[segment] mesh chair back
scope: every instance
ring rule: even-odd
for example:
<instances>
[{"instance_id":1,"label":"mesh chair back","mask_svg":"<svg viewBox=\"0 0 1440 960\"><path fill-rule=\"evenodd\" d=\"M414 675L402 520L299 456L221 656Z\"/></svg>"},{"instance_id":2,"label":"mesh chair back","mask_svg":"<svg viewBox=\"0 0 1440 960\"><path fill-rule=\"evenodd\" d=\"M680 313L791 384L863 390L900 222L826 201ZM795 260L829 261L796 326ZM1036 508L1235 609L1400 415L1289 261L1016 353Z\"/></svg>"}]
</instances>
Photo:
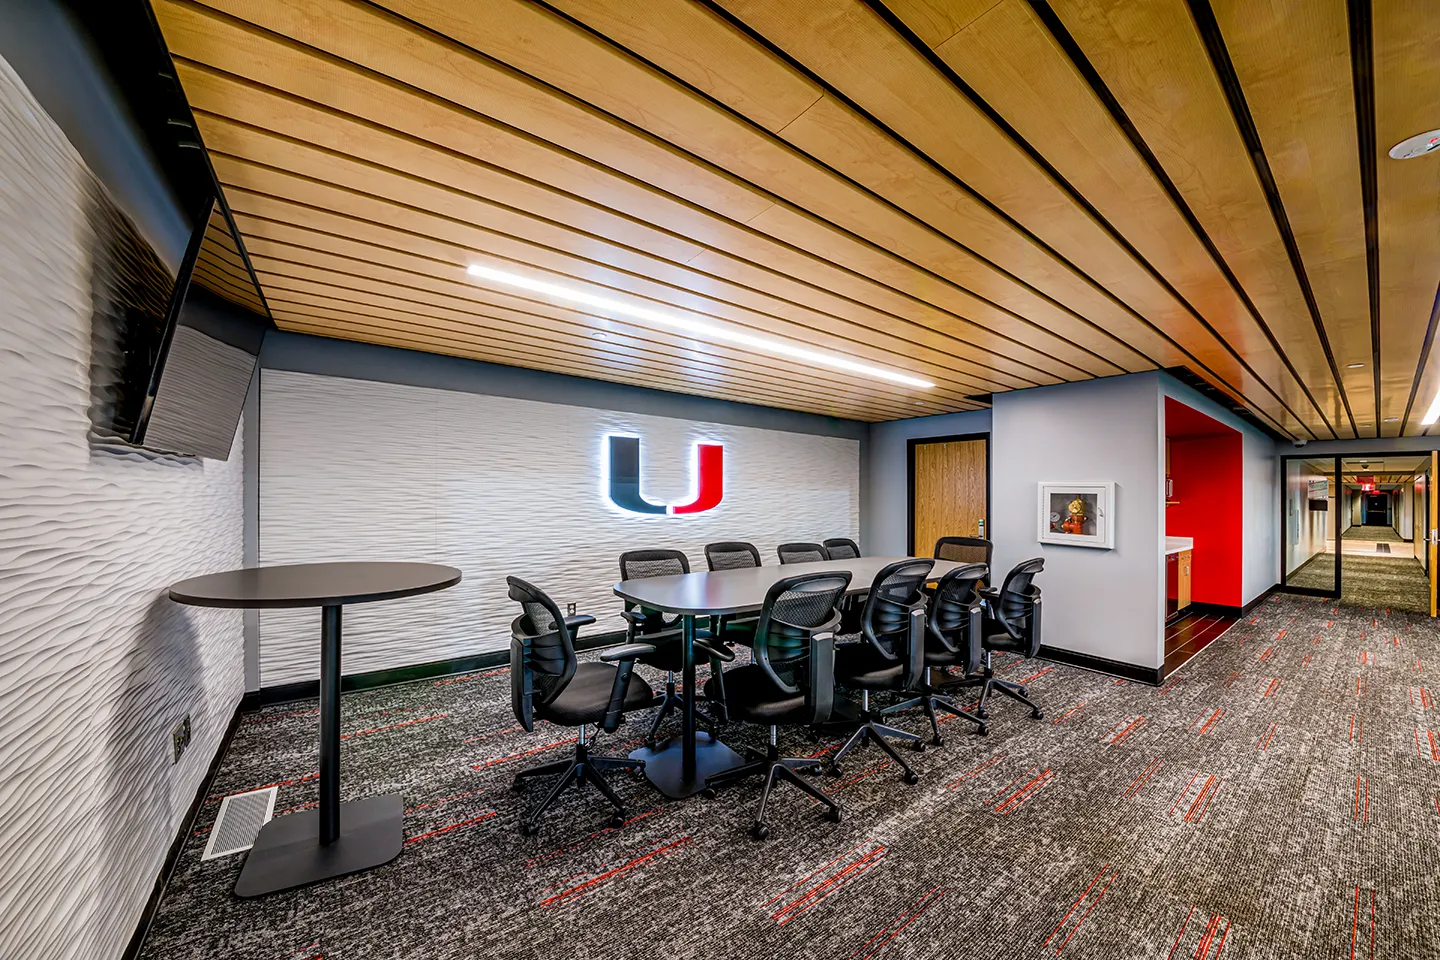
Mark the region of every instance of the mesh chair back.
<instances>
[{"instance_id":1,"label":"mesh chair back","mask_svg":"<svg viewBox=\"0 0 1440 960\"><path fill-rule=\"evenodd\" d=\"M977 601L979 589L988 574L988 567L982 563L970 563L953 568L941 578L932 597L927 618L927 625L938 634L947 637L968 625L971 609Z\"/></svg>"},{"instance_id":2,"label":"mesh chair back","mask_svg":"<svg viewBox=\"0 0 1440 960\"><path fill-rule=\"evenodd\" d=\"M888 565L878 572L869 590L862 615L862 634L872 645L889 659L897 659L895 648L897 638L903 638L908 630L910 614L917 603L923 603L923 588L933 568L933 559L918 558L902 560Z\"/></svg>"},{"instance_id":3,"label":"mesh chair back","mask_svg":"<svg viewBox=\"0 0 1440 960\"><path fill-rule=\"evenodd\" d=\"M768 590L758 621L754 645L755 661L780 689L790 693L806 690L807 702L812 708L812 722L822 722L829 717L833 701L833 635L823 646L826 663L811 663L812 638L821 633L832 633L841 620L838 607L850 584L851 574L847 571L805 574L776 581Z\"/></svg>"},{"instance_id":4,"label":"mesh chair back","mask_svg":"<svg viewBox=\"0 0 1440 960\"><path fill-rule=\"evenodd\" d=\"M993 544L989 540L970 537L943 537L936 541L933 557L937 559L960 563L982 563L988 566L992 562Z\"/></svg>"},{"instance_id":5,"label":"mesh chair back","mask_svg":"<svg viewBox=\"0 0 1440 960\"><path fill-rule=\"evenodd\" d=\"M664 549L646 549L625 552L619 556L619 568L622 581L644 579L662 576L688 574L690 570L688 558L683 551ZM667 621L662 612L648 608L626 601L624 606L627 611L638 608L643 621L636 628L637 636L666 629L678 622L678 618Z\"/></svg>"},{"instance_id":6,"label":"mesh chair back","mask_svg":"<svg viewBox=\"0 0 1440 960\"><path fill-rule=\"evenodd\" d=\"M706 545L704 549L709 571L752 568L762 566L759 550L752 544L745 542L719 542Z\"/></svg>"},{"instance_id":7,"label":"mesh chair back","mask_svg":"<svg viewBox=\"0 0 1440 960\"><path fill-rule=\"evenodd\" d=\"M823 544L832 560L842 560L859 558L861 554L858 544L853 540L846 538L833 538L825 540Z\"/></svg>"},{"instance_id":8,"label":"mesh chair back","mask_svg":"<svg viewBox=\"0 0 1440 960\"><path fill-rule=\"evenodd\" d=\"M781 544L777 549L777 554L782 565L788 564L827 561L831 558L825 546L819 543L802 543L798 542Z\"/></svg>"},{"instance_id":9,"label":"mesh chair back","mask_svg":"<svg viewBox=\"0 0 1440 960\"><path fill-rule=\"evenodd\" d=\"M507 577L510 598L520 603L523 613L512 622L511 665L512 710L526 731L532 728L534 703L547 704L568 684L576 671L577 661L572 638L556 603L540 589L517 577Z\"/></svg>"},{"instance_id":10,"label":"mesh chair back","mask_svg":"<svg viewBox=\"0 0 1440 960\"><path fill-rule=\"evenodd\" d=\"M997 608L999 616L1018 630L1028 623L1034 600L1039 594L1039 589L1033 583L1034 577L1044 569L1044 558L1035 558L1016 565L1007 575L999 593Z\"/></svg>"}]
</instances>

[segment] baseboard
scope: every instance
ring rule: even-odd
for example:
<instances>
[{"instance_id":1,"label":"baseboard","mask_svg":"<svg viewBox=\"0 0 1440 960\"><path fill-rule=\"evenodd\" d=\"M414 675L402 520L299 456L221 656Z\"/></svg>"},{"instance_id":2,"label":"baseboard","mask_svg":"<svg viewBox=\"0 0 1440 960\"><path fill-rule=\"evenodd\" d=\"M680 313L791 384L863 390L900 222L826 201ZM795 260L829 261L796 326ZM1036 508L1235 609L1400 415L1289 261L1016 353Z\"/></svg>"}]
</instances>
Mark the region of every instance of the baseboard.
<instances>
[{"instance_id":1,"label":"baseboard","mask_svg":"<svg viewBox=\"0 0 1440 960\"><path fill-rule=\"evenodd\" d=\"M1037 654L1038 658L1083 668L1128 680L1159 686L1162 680L1162 667L1149 668L1053 647L1041 644Z\"/></svg>"},{"instance_id":2,"label":"baseboard","mask_svg":"<svg viewBox=\"0 0 1440 960\"><path fill-rule=\"evenodd\" d=\"M1240 608L1240 616L1244 616L1263 603L1280 591L1281 587L1279 583L1275 583L1250 601Z\"/></svg>"},{"instance_id":3,"label":"baseboard","mask_svg":"<svg viewBox=\"0 0 1440 960\"><path fill-rule=\"evenodd\" d=\"M1183 613L1194 614L1239 617L1245 612L1245 607L1237 606L1199 602L1192 602Z\"/></svg>"},{"instance_id":4,"label":"baseboard","mask_svg":"<svg viewBox=\"0 0 1440 960\"><path fill-rule=\"evenodd\" d=\"M341 693L350 692L496 668L509 662L509 650L498 650L466 657L454 658L342 676ZM277 704L318 698L320 682L316 679L266 687L246 693L239 708L244 711ZM623 642L625 635L622 631L580 638L574 645L578 652Z\"/></svg>"},{"instance_id":5,"label":"baseboard","mask_svg":"<svg viewBox=\"0 0 1440 960\"><path fill-rule=\"evenodd\" d=\"M165 859L132 938L122 954L122 960L136 960L139 956L166 888L175 871L184 848L194 829L194 824L207 797L211 795L215 778L236 732L242 712L242 705L237 705L186 815Z\"/></svg>"}]
</instances>

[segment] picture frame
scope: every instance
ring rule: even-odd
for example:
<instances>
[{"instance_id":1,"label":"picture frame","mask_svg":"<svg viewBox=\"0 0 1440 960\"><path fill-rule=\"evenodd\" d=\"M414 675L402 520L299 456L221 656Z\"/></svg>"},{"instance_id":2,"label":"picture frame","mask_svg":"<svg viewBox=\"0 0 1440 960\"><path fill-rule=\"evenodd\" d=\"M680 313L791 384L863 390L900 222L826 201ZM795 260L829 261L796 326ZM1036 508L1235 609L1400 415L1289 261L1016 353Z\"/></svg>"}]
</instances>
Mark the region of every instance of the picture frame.
<instances>
[{"instance_id":1,"label":"picture frame","mask_svg":"<svg viewBox=\"0 0 1440 960\"><path fill-rule=\"evenodd\" d=\"M1115 506L1115 484L1111 482L1039 482L1038 487L1037 533L1039 542L1102 549L1114 549ZM1077 501L1081 504L1077 513L1071 506Z\"/></svg>"}]
</instances>

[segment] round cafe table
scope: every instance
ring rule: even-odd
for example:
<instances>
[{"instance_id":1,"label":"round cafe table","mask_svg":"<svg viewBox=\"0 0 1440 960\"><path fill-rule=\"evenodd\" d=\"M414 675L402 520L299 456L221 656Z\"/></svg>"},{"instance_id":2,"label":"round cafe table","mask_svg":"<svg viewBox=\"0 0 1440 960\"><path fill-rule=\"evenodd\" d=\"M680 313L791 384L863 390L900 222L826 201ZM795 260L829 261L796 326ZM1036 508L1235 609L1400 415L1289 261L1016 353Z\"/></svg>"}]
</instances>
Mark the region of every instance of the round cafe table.
<instances>
[{"instance_id":1,"label":"round cafe table","mask_svg":"<svg viewBox=\"0 0 1440 960\"><path fill-rule=\"evenodd\" d=\"M463 574L456 568L437 564L398 562L335 562L249 568L196 577L172 585L168 596L178 603L205 607L265 609L321 607L319 799L318 808L276 818L264 825L246 859L234 892L248 898L289 889L376 867L398 857L403 845L403 800L398 793L340 803L340 704L342 607L346 604L389 600L438 591L459 583Z\"/></svg>"}]
</instances>

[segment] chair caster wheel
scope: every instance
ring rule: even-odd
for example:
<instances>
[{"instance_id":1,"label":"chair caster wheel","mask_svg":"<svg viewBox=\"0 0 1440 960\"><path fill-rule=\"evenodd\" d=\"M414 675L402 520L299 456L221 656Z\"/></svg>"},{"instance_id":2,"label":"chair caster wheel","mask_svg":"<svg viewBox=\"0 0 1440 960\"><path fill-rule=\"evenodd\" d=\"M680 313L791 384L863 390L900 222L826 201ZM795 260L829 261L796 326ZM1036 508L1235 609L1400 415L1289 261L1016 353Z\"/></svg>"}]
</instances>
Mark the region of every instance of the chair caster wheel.
<instances>
[{"instance_id":1,"label":"chair caster wheel","mask_svg":"<svg viewBox=\"0 0 1440 960\"><path fill-rule=\"evenodd\" d=\"M645 748L652 751L656 750L658 746L658 742L656 738L651 737L647 737L644 742Z\"/></svg>"},{"instance_id":2,"label":"chair caster wheel","mask_svg":"<svg viewBox=\"0 0 1440 960\"><path fill-rule=\"evenodd\" d=\"M914 752L921 753L925 752L927 745L924 740L917 740L913 742L912 748Z\"/></svg>"},{"instance_id":3,"label":"chair caster wheel","mask_svg":"<svg viewBox=\"0 0 1440 960\"><path fill-rule=\"evenodd\" d=\"M623 811L619 811L612 815L608 823L609 827L617 829L621 828L625 825L627 818Z\"/></svg>"},{"instance_id":4,"label":"chair caster wheel","mask_svg":"<svg viewBox=\"0 0 1440 960\"><path fill-rule=\"evenodd\" d=\"M904 782L908 785L916 785L919 781L919 777L913 772L908 772L903 776Z\"/></svg>"},{"instance_id":5,"label":"chair caster wheel","mask_svg":"<svg viewBox=\"0 0 1440 960\"><path fill-rule=\"evenodd\" d=\"M842 819L841 811L839 807L834 807L827 810L823 815L824 819L832 823L839 823Z\"/></svg>"},{"instance_id":6,"label":"chair caster wheel","mask_svg":"<svg viewBox=\"0 0 1440 960\"><path fill-rule=\"evenodd\" d=\"M713 800L717 798L717 790L713 787L707 787L700 791L698 795L707 800Z\"/></svg>"},{"instance_id":7,"label":"chair caster wheel","mask_svg":"<svg viewBox=\"0 0 1440 960\"><path fill-rule=\"evenodd\" d=\"M942 747L944 742L942 738L938 736L934 736L931 740L931 745L938 747Z\"/></svg>"},{"instance_id":8,"label":"chair caster wheel","mask_svg":"<svg viewBox=\"0 0 1440 960\"><path fill-rule=\"evenodd\" d=\"M752 826L749 832L753 840L762 841L768 838L769 834L768 826L761 821L756 821Z\"/></svg>"},{"instance_id":9,"label":"chair caster wheel","mask_svg":"<svg viewBox=\"0 0 1440 960\"><path fill-rule=\"evenodd\" d=\"M975 712L975 716L981 719L988 719L988 713L985 709L977 708Z\"/></svg>"},{"instance_id":10,"label":"chair caster wheel","mask_svg":"<svg viewBox=\"0 0 1440 960\"><path fill-rule=\"evenodd\" d=\"M521 824L521 831L524 836L533 836L537 834L539 830L538 824L527 822Z\"/></svg>"},{"instance_id":11,"label":"chair caster wheel","mask_svg":"<svg viewBox=\"0 0 1440 960\"><path fill-rule=\"evenodd\" d=\"M1017 692L1022 696L1028 696L1028 690L1023 686L1019 687Z\"/></svg>"},{"instance_id":12,"label":"chair caster wheel","mask_svg":"<svg viewBox=\"0 0 1440 960\"><path fill-rule=\"evenodd\" d=\"M1043 712L1038 709L1034 710L1032 715L1034 719L1043 719Z\"/></svg>"},{"instance_id":13,"label":"chair caster wheel","mask_svg":"<svg viewBox=\"0 0 1440 960\"><path fill-rule=\"evenodd\" d=\"M803 768L800 772L812 775L817 775L821 773L823 769L822 764L817 763L810 766Z\"/></svg>"},{"instance_id":14,"label":"chair caster wheel","mask_svg":"<svg viewBox=\"0 0 1440 960\"><path fill-rule=\"evenodd\" d=\"M821 738L819 731L812 728L807 731L808 740L812 743L818 743Z\"/></svg>"},{"instance_id":15,"label":"chair caster wheel","mask_svg":"<svg viewBox=\"0 0 1440 960\"><path fill-rule=\"evenodd\" d=\"M843 768L840 764L831 763L825 771L832 777L838 777L843 773Z\"/></svg>"},{"instance_id":16,"label":"chair caster wheel","mask_svg":"<svg viewBox=\"0 0 1440 960\"><path fill-rule=\"evenodd\" d=\"M977 732L977 736L988 736L988 727L982 724L978 727Z\"/></svg>"}]
</instances>

